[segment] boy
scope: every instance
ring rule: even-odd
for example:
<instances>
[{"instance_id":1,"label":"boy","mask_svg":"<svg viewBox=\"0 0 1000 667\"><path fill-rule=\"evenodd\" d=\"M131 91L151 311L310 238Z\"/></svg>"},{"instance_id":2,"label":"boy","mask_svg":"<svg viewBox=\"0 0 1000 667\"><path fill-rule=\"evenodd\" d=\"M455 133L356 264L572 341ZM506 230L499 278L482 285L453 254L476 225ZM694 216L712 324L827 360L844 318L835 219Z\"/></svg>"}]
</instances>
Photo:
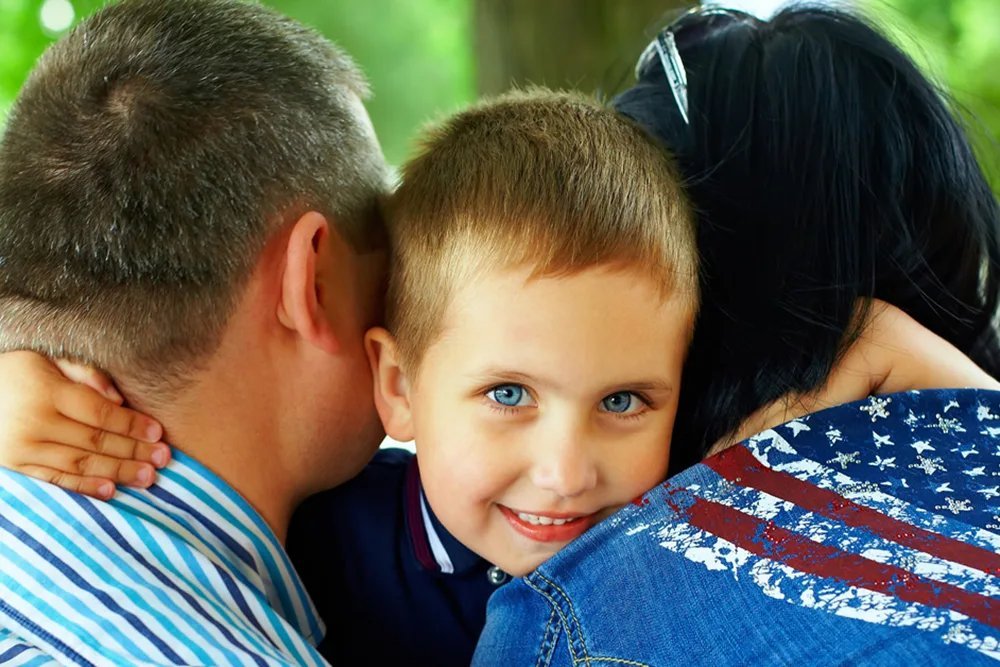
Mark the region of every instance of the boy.
<instances>
[{"instance_id":1,"label":"boy","mask_svg":"<svg viewBox=\"0 0 1000 667\"><path fill-rule=\"evenodd\" d=\"M468 663L484 617L486 598L506 577L524 575L571 540L665 477L682 366L697 307L697 264L693 223L676 175L661 149L631 122L579 95L536 90L513 93L460 113L429 135L419 156L404 169L403 183L390 202L390 224L395 257L388 295L388 329L372 329L365 340L376 383L375 401L389 436L417 442L421 484L416 484L416 461L397 451L381 453L359 480L307 502L292 529L288 548L332 633L324 654L332 661Z\"/></svg>"},{"instance_id":2,"label":"boy","mask_svg":"<svg viewBox=\"0 0 1000 667\"><path fill-rule=\"evenodd\" d=\"M425 138L421 154L408 164L388 210L394 259L387 304L388 329L372 329L365 338L376 382L376 404L388 434L399 441L415 440L419 462L408 457L384 451L356 482L306 503L293 527L288 549L327 622L363 639L360 649L327 646L326 655L347 662L372 657L372 646L389 632L400 640L379 649L382 660L466 664L484 618L486 597L507 577L525 574L571 540L665 476L681 370L697 304L697 268L692 221L674 172L662 151L635 126L580 96L538 90L514 93L458 114ZM344 599L367 600L365 605L344 605ZM342 559L332 569L328 553Z\"/></svg>"}]
</instances>

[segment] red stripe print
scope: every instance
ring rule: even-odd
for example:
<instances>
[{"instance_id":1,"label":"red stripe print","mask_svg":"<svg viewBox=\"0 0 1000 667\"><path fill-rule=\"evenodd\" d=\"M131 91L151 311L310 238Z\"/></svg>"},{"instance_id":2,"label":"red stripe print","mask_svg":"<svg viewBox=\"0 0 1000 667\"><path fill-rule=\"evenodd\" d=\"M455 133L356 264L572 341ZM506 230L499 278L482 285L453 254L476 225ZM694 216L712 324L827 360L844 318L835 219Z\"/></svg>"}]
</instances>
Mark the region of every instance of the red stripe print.
<instances>
[{"instance_id":1,"label":"red stripe print","mask_svg":"<svg viewBox=\"0 0 1000 667\"><path fill-rule=\"evenodd\" d=\"M829 490L823 489L783 472L767 468L744 447L735 445L719 455L702 461L721 476L738 485L750 487L791 502L804 509L834 519L850 526L863 528L885 539L926 553L938 558L961 564L1000 577L1000 555L973 545L911 525L849 500Z\"/></svg>"},{"instance_id":2,"label":"red stripe print","mask_svg":"<svg viewBox=\"0 0 1000 667\"><path fill-rule=\"evenodd\" d=\"M727 540L752 553L786 565L805 573L838 580L847 585L887 594L907 602L953 610L1000 630L1000 601L975 594L949 584L929 580L895 566L880 563L811 540L774 524L715 502L696 497L692 505L685 508L674 505L673 509L686 516L690 524Z\"/></svg>"},{"instance_id":3,"label":"red stripe print","mask_svg":"<svg viewBox=\"0 0 1000 667\"><path fill-rule=\"evenodd\" d=\"M432 553L427 536L420 505L420 497L421 491L418 466L415 457L407 468L405 482L405 509L407 524L414 550L414 554L421 566L428 570L436 572L441 569Z\"/></svg>"}]
</instances>

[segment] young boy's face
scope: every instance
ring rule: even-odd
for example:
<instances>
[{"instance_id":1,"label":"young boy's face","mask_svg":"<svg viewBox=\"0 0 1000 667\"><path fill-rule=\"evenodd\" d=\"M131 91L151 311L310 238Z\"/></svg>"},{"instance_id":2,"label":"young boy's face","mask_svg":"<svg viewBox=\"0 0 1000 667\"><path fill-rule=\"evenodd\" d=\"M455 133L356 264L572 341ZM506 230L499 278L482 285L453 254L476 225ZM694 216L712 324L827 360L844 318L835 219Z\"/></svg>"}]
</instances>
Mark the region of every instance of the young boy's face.
<instances>
[{"instance_id":1,"label":"young boy's face","mask_svg":"<svg viewBox=\"0 0 1000 667\"><path fill-rule=\"evenodd\" d=\"M455 537L489 561L515 576L526 574L586 530L665 478L683 362L692 324L692 308L679 296L665 301L656 283L637 271L596 268L572 275L529 279L530 270L498 270L457 291L446 312L441 335L424 353L416 378L396 377L396 399L386 400L386 380L381 381L383 417L390 435L399 439L415 439L425 493L437 517Z\"/></svg>"}]
</instances>

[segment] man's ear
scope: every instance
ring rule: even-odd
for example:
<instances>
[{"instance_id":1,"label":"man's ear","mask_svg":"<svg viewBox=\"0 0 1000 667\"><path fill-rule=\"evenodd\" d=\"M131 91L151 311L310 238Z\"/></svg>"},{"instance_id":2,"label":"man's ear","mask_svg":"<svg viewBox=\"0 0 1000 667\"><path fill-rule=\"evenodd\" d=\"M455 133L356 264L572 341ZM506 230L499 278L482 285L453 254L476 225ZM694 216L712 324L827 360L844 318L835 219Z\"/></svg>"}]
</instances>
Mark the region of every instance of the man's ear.
<instances>
[{"instance_id":1,"label":"man's ear","mask_svg":"<svg viewBox=\"0 0 1000 667\"><path fill-rule=\"evenodd\" d=\"M293 225L285 251L285 260L281 296L278 306L278 319L286 327L298 333L303 339L333 355L339 350L339 341L324 302L324 285L320 279L322 270L330 259L328 255L332 252L330 240L331 229L328 221L321 213L310 211L301 216Z\"/></svg>"},{"instance_id":2,"label":"man's ear","mask_svg":"<svg viewBox=\"0 0 1000 667\"><path fill-rule=\"evenodd\" d=\"M410 384L399 363L397 346L394 337L384 328L377 327L368 330L365 336L365 347L371 368L373 379L375 404L387 435L396 440L405 442L414 439L410 398Z\"/></svg>"}]
</instances>

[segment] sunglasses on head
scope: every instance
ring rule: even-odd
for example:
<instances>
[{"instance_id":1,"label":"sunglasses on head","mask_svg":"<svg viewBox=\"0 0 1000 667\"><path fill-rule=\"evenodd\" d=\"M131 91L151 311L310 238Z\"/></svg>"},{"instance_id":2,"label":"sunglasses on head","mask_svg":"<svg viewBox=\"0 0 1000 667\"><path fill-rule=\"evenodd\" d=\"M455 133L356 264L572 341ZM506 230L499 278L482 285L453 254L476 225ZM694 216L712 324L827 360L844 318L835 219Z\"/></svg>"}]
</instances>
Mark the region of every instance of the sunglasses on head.
<instances>
[{"instance_id":1,"label":"sunglasses on head","mask_svg":"<svg viewBox=\"0 0 1000 667\"><path fill-rule=\"evenodd\" d=\"M711 6L693 8L674 20L655 37L641 54L636 64L635 75L637 80L658 64L661 66L685 124L689 124L687 92L687 75L680 54L681 49L698 42L725 27L738 23L750 22L757 24L760 20L751 14L737 10Z\"/></svg>"}]
</instances>

